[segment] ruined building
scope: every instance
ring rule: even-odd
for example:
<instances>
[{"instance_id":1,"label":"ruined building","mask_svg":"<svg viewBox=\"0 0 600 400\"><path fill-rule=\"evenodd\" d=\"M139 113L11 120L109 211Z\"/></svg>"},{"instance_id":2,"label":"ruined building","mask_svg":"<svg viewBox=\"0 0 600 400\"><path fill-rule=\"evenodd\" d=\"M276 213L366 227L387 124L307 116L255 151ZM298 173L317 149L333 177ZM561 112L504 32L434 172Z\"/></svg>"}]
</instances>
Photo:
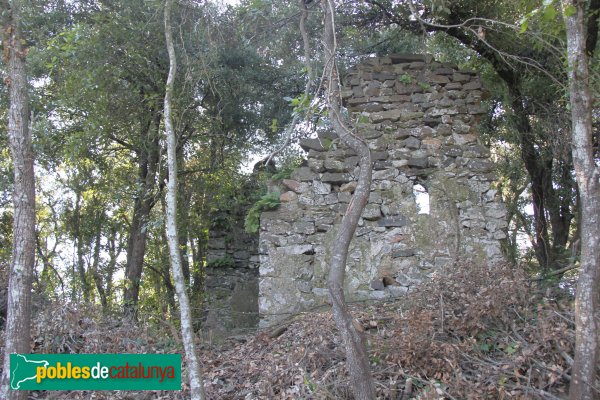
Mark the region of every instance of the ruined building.
<instances>
[{"instance_id":1,"label":"ruined building","mask_svg":"<svg viewBox=\"0 0 600 400\"><path fill-rule=\"evenodd\" d=\"M459 259L491 264L502 261L501 240L505 238L506 213L492 184L495 178L488 148L481 144L477 131L478 118L484 112L481 107L482 89L479 77L473 72L459 70L453 65L436 62L430 56L412 55L392 55L369 59L350 70L344 80L343 98L359 135L369 143L374 164L371 193L350 249L347 268L346 289L350 299L380 299L399 296L409 291L444 265ZM260 325L266 326L295 313L324 303L327 298L327 262L337 226L351 198L358 172L358 157L332 133L323 133L317 138L301 140L301 146L309 153L306 165L294 171L291 178L282 182L281 206L277 210L262 213L259 249L260 254L259 295Z\"/></svg>"},{"instance_id":2,"label":"ruined building","mask_svg":"<svg viewBox=\"0 0 600 400\"><path fill-rule=\"evenodd\" d=\"M344 80L343 98L359 134L369 143L374 164L373 179L370 197L349 252L346 286L349 299L381 299L401 296L432 275L440 267L459 259L491 264L502 261L501 240L505 238L506 213L492 184L495 178L488 148L481 143L477 130L478 117L485 111L481 108L482 88L478 76L474 72L458 70L454 65L436 62L430 56L412 55L392 55L368 60L350 70ZM301 140L301 145L308 153L307 162L280 184L281 204L277 210L262 213L259 243L235 228L233 233L212 233L208 256L215 260L227 256L236 264L227 268L215 267L207 271L207 296L215 300L210 318L225 331L238 327L257 326L256 310L260 311L260 326L267 326L296 313L325 303L327 299L327 262L338 224L351 198L357 174L358 157L329 131L315 138Z\"/></svg>"}]
</instances>

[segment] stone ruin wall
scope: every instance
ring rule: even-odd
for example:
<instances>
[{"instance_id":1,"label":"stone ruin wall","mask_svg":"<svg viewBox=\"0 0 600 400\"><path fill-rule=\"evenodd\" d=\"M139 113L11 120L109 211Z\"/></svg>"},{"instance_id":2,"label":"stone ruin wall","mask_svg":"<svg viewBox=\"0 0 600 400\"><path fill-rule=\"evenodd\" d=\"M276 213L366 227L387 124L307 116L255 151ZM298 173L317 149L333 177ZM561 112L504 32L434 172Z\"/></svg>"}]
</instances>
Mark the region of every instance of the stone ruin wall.
<instances>
[{"instance_id":1,"label":"stone ruin wall","mask_svg":"<svg viewBox=\"0 0 600 400\"><path fill-rule=\"evenodd\" d=\"M207 248L207 265L204 278L205 288L205 296L202 329L207 332L214 338L218 339L232 334L243 333L258 326L259 317L258 308L258 269L259 265L258 246L258 237L254 234L249 234L244 231L244 218L248 207L243 207L236 212L225 212L228 221L225 227L210 227Z\"/></svg>"},{"instance_id":2,"label":"stone ruin wall","mask_svg":"<svg viewBox=\"0 0 600 400\"><path fill-rule=\"evenodd\" d=\"M501 240L505 238L506 212L492 183L495 177L489 151L480 141L476 128L479 117L484 111L481 107L482 89L480 79L474 72L458 70L455 65L436 62L430 56L408 55L393 55L367 60L349 71L344 81L343 97L361 136L368 141L374 163L372 190L349 252L346 289L350 299L380 299L396 297L404 294L429 277L441 266L459 259L493 264L502 261ZM338 224L350 200L358 173L358 157L329 132L300 142L309 155L305 165L295 170L290 179L282 181L281 207L262 214L259 246L260 258L259 298L260 326L267 326L300 311L325 303L328 295L326 283L328 268L326 263ZM429 197L429 214L419 211L415 195L416 184L422 185Z\"/></svg>"}]
</instances>

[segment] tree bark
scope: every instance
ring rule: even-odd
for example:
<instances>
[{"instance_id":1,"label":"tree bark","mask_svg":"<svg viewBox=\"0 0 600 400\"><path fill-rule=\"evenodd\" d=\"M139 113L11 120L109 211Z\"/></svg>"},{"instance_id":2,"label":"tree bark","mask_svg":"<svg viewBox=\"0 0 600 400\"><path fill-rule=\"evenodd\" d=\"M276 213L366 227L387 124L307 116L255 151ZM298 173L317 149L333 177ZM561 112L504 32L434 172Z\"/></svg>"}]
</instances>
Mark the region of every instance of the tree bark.
<instances>
[{"instance_id":1,"label":"tree bark","mask_svg":"<svg viewBox=\"0 0 600 400\"><path fill-rule=\"evenodd\" d=\"M341 114L340 80L336 60L335 11L335 0L327 0L322 2L324 13L324 27L323 40L325 48L324 58L326 85L326 97L328 105L329 118L335 131L343 142L355 151L360 157L359 165L360 169L357 187L339 226L333 246L328 281L328 287L332 305L332 312L336 325L342 336L346 353L346 364L350 377L352 389L356 399L360 400L375 399L375 390L363 335L355 326L351 315L348 311L344 295L344 283L347 257L350 245L363 210L367 203L371 185L372 167L370 152L368 145L351 131Z\"/></svg>"},{"instance_id":2,"label":"tree bark","mask_svg":"<svg viewBox=\"0 0 600 400\"><path fill-rule=\"evenodd\" d=\"M104 287L103 278L99 270L100 268L100 254L101 246L102 230L103 218L99 217L97 220L97 231L95 236L93 256L93 260L91 266L89 268L97 290L104 314L108 312L108 303L105 289Z\"/></svg>"},{"instance_id":3,"label":"tree bark","mask_svg":"<svg viewBox=\"0 0 600 400\"><path fill-rule=\"evenodd\" d=\"M83 236L81 230L81 212L82 192L82 188L79 181L77 181L75 190L76 194L73 224L73 233L76 244L76 250L77 262L76 266L81 286L81 291L83 295L83 299L85 303L89 303L90 288L88 284L87 275L85 267L84 254L84 249ZM77 296L77 292L74 288L75 296Z\"/></svg>"},{"instance_id":4,"label":"tree bark","mask_svg":"<svg viewBox=\"0 0 600 400\"><path fill-rule=\"evenodd\" d=\"M8 86L10 103L9 108L8 133L14 169L14 181L13 202L14 206L13 241L8 290L7 318L5 332L4 361L0 389L0 398L12 400L26 398L27 391L10 391L9 385L10 367L10 353L30 353L31 291L35 252L35 197L34 160L29 123L29 113L27 87L26 64L27 50L23 48L20 26L20 0L3 0L1 13L2 17L2 29L5 63L7 70L7 77L4 82Z\"/></svg>"},{"instance_id":5,"label":"tree bark","mask_svg":"<svg viewBox=\"0 0 600 400\"><path fill-rule=\"evenodd\" d=\"M177 224L177 170L176 139L171 116L171 99L173 94L176 69L176 58L171 29L170 16L172 1L166 0L164 14L165 35L170 64L169 73L167 81L164 105L165 129L167 146L168 179L166 196L167 208L166 230L176 291L179 302L182 336L187 362L189 380L192 400L203 400L205 396L199 358L196 352L191 312L182 265L179 247Z\"/></svg>"},{"instance_id":6,"label":"tree bark","mask_svg":"<svg viewBox=\"0 0 600 400\"><path fill-rule=\"evenodd\" d=\"M138 148L139 178L140 184L139 195L135 199L133 216L128 236L126 266L125 272L126 282L123 300L125 318L130 321L137 321L137 306L147 239L146 224L157 197L154 192L156 184L156 175L158 166L160 145L158 131L160 123L160 114L155 110L151 110L152 118L142 129L142 141L145 145Z\"/></svg>"},{"instance_id":7,"label":"tree bark","mask_svg":"<svg viewBox=\"0 0 600 400\"><path fill-rule=\"evenodd\" d=\"M596 386L596 371L599 359L598 332L599 325L596 316L598 310L600 267L600 173L593 156L592 135L592 99L589 80L589 61L586 50L586 0L562 0L563 12L566 26L568 70L572 125L572 154L581 202L581 247L580 272L577 288L575 310L576 336L575 355L569 396L570 400L590 400L599 398L599 390ZM571 10L576 11L568 16Z\"/></svg>"}]
</instances>

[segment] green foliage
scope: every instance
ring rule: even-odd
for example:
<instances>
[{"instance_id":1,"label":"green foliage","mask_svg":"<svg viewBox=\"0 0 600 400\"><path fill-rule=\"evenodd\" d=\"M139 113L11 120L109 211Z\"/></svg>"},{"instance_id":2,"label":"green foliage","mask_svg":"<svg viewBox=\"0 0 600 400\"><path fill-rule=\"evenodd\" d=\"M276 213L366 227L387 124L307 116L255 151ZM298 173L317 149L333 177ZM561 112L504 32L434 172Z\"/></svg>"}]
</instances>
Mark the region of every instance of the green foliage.
<instances>
[{"instance_id":1,"label":"green foliage","mask_svg":"<svg viewBox=\"0 0 600 400\"><path fill-rule=\"evenodd\" d=\"M316 384L312 381L308 375L304 375L304 385L306 385L309 390L314 393L315 392L317 388Z\"/></svg>"},{"instance_id":2,"label":"green foliage","mask_svg":"<svg viewBox=\"0 0 600 400\"><path fill-rule=\"evenodd\" d=\"M432 0L430 1L431 9L434 15L443 16L449 15L451 11L449 7L450 3L446 0Z\"/></svg>"},{"instance_id":3,"label":"green foliage","mask_svg":"<svg viewBox=\"0 0 600 400\"><path fill-rule=\"evenodd\" d=\"M234 261L232 257L228 255L222 257L220 257L216 259L209 261L207 265L208 267L217 268L231 268L235 265Z\"/></svg>"},{"instance_id":4,"label":"green foliage","mask_svg":"<svg viewBox=\"0 0 600 400\"><path fill-rule=\"evenodd\" d=\"M260 214L264 211L272 210L278 207L280 203L280 194L277 192L270 192L266 194L251 207L246 217L245 222L245 228L246 232L251 233L257 233L260 226Z\"/></svg>"},{"instance_id":5,"label":"green foliage","mask_svg":"<svg viewBox=\"0 0 600 400\"><path fill-rule=\"evenodd\" d=\"M502 337L495 331L492 330L483 332L477 335L477 339L476 350L485 353L502 352L508 355L512 355L518 351L520 344L519 342L511 341L507 341Z\"/></svg>"},{"instance_id":6,"label":"green foliage","mask_svg":"<svg viewBox=\"0 0 600 400\"><path fill-rule=\"evenodd\" d=\"M534 22L537 26L536 29L557 35L561 33L563 24L562 17L559 13L561 6L556 0L543 0L541 5L532 9L523 16L518 22L520 28L519 33L522 34L526 32ZM571 16L576 12L576 8L570 3L564 10L565 16Z\"/></svg>"},{"instance_id":7,"label":"green foliage","mask_svg":"<svg viewBox=\"0 0 600 400\"><path fill-rule=\"evenodd\" d=\"M404 84L408 84L406 85L413 83L413 78L411 75L407 74L404 74L399 77L398 78L399 81Z\"/></svg>"},{"instance_id":8,"label":"green foliage","mask_svg":"<svg viewBox=\"0 0 600 400\"><path fill-rule=\"evenodd\" d=\"M282 169L278 172L274 174L271 178L273 180L278 180L289 179L294 169L293 168L290 168L286 169Z\"/></svg>"},{"instance_id":9,"label":"green foliage","mask_svg":"<svg viewBox=\"0 0 600 400\"><path fill-rule=\"evenodd\" d=\"M292 157L287 159L286 159L284 163L278 172L271 176L270 180L279 181L285 179L289 179L292 173L295 169L299 167L302 162L302 159L298 157ZM327 148L326 144L324 142L323 145ZM332 140L326 139L330 142Z\"/></svg>"},{"instance_id":10,"label":"green foliage","mask_svg":"<svg viewBox=\"0 0 600 400\"><path fill-rule=\"evenodd\" d=\"M418 82L418 86L424 91L430 90L431 86L429 83L425 82Z\"/></svg>"}]
</instances>

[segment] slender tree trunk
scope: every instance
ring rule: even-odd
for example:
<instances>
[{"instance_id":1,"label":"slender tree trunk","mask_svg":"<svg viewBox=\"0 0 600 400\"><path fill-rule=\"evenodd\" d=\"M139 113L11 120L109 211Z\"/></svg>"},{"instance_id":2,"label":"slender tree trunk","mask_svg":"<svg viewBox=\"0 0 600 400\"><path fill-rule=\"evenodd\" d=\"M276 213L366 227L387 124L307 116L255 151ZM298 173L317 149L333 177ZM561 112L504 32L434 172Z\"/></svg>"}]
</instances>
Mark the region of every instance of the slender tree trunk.
<instances>
[{"instance_id":1,"label":"slender tree trunk","mask_svg":"<svg viewBox=\"0 0 600 400\"><path fill-rule=\"evenodd\" d=\"M360 169L358 184L347 210L342 219L333 245L328 284L332 307L333 317L342 336L346 353L346 364L349 372L352 387L355 398L359 400L375 399L375 391L363 335L354 325L352 317L347 308L344 295L344 286L346 263L350 244L356 230L360 216L367 203L370 191L372 172L372 164L368 145L351 131L341 114L341 103L339 74L336 61L335 12L335 0L326 0L321 3L324 10L324 29L323 40L325 48L324 56L325 74L327 85L326 93L330 120L335 131L343 142L355 151L360 157L359 165Z\"/></svg>"},{"instance_id":2,"label":"slender tree trunk","mask_svg":"<svg viewBox=\"0 0 600 400\"><path fill-rule=\"evenodd\" d=\"M191 274L190 269L188 250L188 244L189 230L187 224L183 224L184 226L179 226L179 243L181 251L182 266L184 277L189 287ZM179 193L179 198L181 203L179 206L179 221L188 221L190 216L190 212L191 190L187 190L186 185L182 184L178 187ZM177 159L182 160L182 155Z\"/></svg>"},{"instance_id":3,"label":"slender tree trunk","mask_svg":"<svg viewBox=\"0 0 600 400\"><path fill-rule=\"evenodd\" d=\"M205 397L199 358L196 352L195 345L191 311L187 293L185 279L182 266L177 227L177 172L176 139L172 123L171 108L171 99L173 94L176 69L176 58L171 29L170 16L172 1L166 0L164 14L165 35L170 64L169 73L167 81L164 105L165 126L167 145L168 178L166 198L167 202L167 220L166 224L167 236L176 291L180 307L182 337L187 360L187 364L192 400L203 400Z\"/></svg>"},{"instance_id":4,"label":"slender tree trunk","mask_svg":"<svg viewBox=\"0 0 600 400\"><path fill-rule=\"evenodd\" d=\"M581 223L581 250L580 273L577 288L575 310L576 336L575 355L569 396L570 400L590 400L600 398L599 389L596 385L596 371L599 359L598 333L599 325L596 319L599 297L600 259L600 174L593 157L592 134L592 100L589 83L589 61L586 52L586 33L585 22L586 0L562 0L563 12L566 24L568 69L572 125L572 154L580 196L582 216ZM576 11L568 16L570 10Z\"/></svg>"},{"instance_id":5,"label":"slender tree trunk","mask_svg":"<svg viewBox=\"0 0 600 400\"><path fill-rule=\"evenodd\" d=\"M26 58L27 50L23 48L20 26L20 2L16 0L11 1L3 0L1 13L3 42L7 77L5 81L9 89L9 109L8 134L14 170L14 187L13 198L14 210L12 255L9 274L7 316L5 332L4 361L0 389L0 398L12 400L26 398L27 391L9 391L10 353L30 353L31 291L35 251L35 190L33 152L29 127L29 117L26 70Z\"/></svg>"},{"instance_id":6,"label":"slender tree trunk","mask_svg":"<svg viewBox=\"0 0 600 400\"><path fill-rule=\"evenodd\" d=\"M81 290L85 304L89 301L90 289L87 280L84 258L84 245L81 230L81 203L82 199L81 192L81 186L78 181L76 184L76 194L74 215L73 224L73 232L76 243L77 269L81 286Z\"/></svg>"},{"instance_id":7,"label":"slender tree trunk","mask_svg":"<svg viewBox=\"0 0 600 400\"><path fill-rule=\"evenodd\" d=\"M105 314L108 310L108 304L102 276L99 270L100 266L100 256L101 244L102 230L103 218L98 218L98 225L95 239L93 261L90 270L99 296L103 311Z\"/></svg>"},{"instance_id":8,"label":"slender tree trunk","mask_svg":"<svg viewBox=\"0 0 600 400\"><path fill-rule=\"evenodd\" d=\"M111 226L110 231L110 235L108 238L108 251L109 259L108 264L105 270L105 277L106 285L105 294L107 301L107 307L110 307L111 303L113 288L112 284L113 278L114 273L116 269L118 256L119 256L121 252L120 248L117 244L117 239L116 237L117 233L117 229L113 226Z\"/></svg>"}]
</instances>

